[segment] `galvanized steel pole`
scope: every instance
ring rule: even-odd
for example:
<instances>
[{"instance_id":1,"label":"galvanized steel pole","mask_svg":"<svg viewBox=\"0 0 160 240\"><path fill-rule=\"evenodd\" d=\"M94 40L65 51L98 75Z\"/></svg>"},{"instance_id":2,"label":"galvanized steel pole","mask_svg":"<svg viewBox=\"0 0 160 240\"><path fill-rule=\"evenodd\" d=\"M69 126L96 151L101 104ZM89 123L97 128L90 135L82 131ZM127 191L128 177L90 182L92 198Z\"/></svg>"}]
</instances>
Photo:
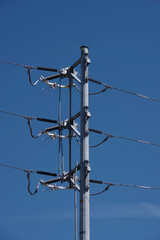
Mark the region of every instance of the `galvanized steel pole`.
<instances>
[{"instance_id":1,"label":"galvanized steel pole","mask_svg":"<svg viewBox=\"0 0 160 240\"><path fill-rule=\"evenodd\" d=\"M89 58L88 57L88 47L82 45L81 50L81 128L80 149L80 220L79 239L82 240L89 240L90 238L90 219L89 198L89 174L90 170L89 161L89 119L90 115L89 111L88 90L88 66L90 62Z\"/></svg>"}]
</instances>

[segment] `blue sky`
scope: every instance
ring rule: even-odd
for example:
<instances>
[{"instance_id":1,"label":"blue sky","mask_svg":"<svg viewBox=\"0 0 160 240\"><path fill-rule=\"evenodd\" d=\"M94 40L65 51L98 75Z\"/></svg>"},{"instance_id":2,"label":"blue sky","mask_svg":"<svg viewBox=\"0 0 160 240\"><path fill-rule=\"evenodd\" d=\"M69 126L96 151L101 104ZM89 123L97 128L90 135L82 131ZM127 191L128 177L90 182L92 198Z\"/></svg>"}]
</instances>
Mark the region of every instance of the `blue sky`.
<instances>
[{"instance_id":1,"label":"blue sky","mask_svg":"<svg viewBox=\"0 0 160 240\"><path fill-rule=\"evenodd\" d=\"M28 65L61 68L69 66L80 57L80 45L88 45L91 62L89 69L89 76L113 86L140 93L160 100L160 67L160 2L156 0L129 1L125 0L103 1L47 1L17 1L0 0L0 59ZM46 239L61 238L74 239L74 195L73 191L62 191L58 190L54 192L47 191L43 192L41 186L38 194L31 197L27 191L27 178L25 173L16 170L0 167L0 239L7 240ZM160 240L159 224L160 218L160 191L116 187L112 187L105 194L90 198L91 212L91 239L123 239ZM109 89L103 94L89 97L91 116L90 127L104 131L114 135L126 136L153 142L160 143L159 130L160 115L159 110L160 104ZM160 187L159 169L160 165L160 148L126 141L118 139L111 139L98 148L90 150L91 178L112 182ZM35 140L30 137L26 120L17 117L1 114L0 162L6 164L29 169L57 172L58 166L58 140L46 142L42 137ZM0 63L1 80L0 97L0 109L25 115L58 119L58 90L41 90L47 86L41 83L33 88L29 83L26 69L16 66ZM62 90L62 118L66 120L68 112L68 90ZM73 113L79 112L80 104L80 94L74 90ZM79 146L73 140L73 167L79 159ZM34 121L33 128L35 133L51 125ZM64 139L64 151L65 169L68 169L68 142ZM36 188L37 180L48 178L31 174L31 181L32 189ZM101 137L90 133L90 145L100 142ZM37 80L41 74L47 77L47 72L32 71L33 80ZM101 191L102 187L91 184L91 192ZM90 83L90 92L100 90L99 86ZM63 79L65 84L68 79Z\"/></svg>"}]
</instances>

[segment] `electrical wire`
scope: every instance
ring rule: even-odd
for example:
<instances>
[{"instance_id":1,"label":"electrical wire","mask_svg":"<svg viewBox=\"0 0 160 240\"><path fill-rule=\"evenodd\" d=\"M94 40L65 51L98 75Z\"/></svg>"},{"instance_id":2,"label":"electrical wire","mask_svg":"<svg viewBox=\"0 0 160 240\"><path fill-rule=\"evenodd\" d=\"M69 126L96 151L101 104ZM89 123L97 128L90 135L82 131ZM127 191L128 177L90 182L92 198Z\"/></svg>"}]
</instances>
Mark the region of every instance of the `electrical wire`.
<instances>
[{"instance_id":1,"label":"electrical wire","mask_svg":"<svg viewBox=\"0 0 160 240\"><path fill-rule=\"evenodd\" d=\"M90 178L90 182L93 183L107 185L107 187L105 187L105 189L99 192L95 193L93 193L89 194L93 196L98 195L104 193L106 191L112 186L126 187L135 188L145 189L152 190L160 190L160 187L153 187L147 186L135 185L125 184L117 183L105 182L97 180L91 180Z\"/></svg>"},{"instance_id":2,"label":"electrical wire","mask_svg":"<svg viewBox=\"0 0 160 240\"><path fill-rule=\"evenodd\" d=\"M40 118L29 116L27 116L11 112L3 110L0 110L1 113L9 114L15 116L23 118L28 120L28 123L31 135L34 138L36 138L45 133L48 131L50 131L58 129L60 126L60 125L57 127L48 128L42 131L36 136L34 136L32 131L31 124L31 120L36 120L45 122L54 123L58 123L58 121L44 118ZM90 146L90 148L94 148L99 146L105 142L111 137L114 138L118 138L122 139L136 142L150 145L159 146L160 146L160 144L148 142L143 140L129 138L127 137L112 135L98 130L92 129L90 127L89 131L94 132L99 134L103 134L107 136L100 143L93 146ZM60 137L60 134L59 135Z\"/></svg>"},{"instance_id":3,"label":"electrical wire","mask_svg":"<svg viewBox=\"0 0 160 240\"><path fill-rule=\"evenodd\" d=\"M32 172L36 173L36 171L28 169L25 169L17 167L12 166L5 164L0 163L0 166L2 166L14 169L20 170L26 172Z\"/></svg>"},{"instance_id":4,"label":"electrical wire","mask_svg":"<svg viewBox=\"0 0 160 240\"><path fill-rule=\"evenodd\" d=\"M40 185L40 181L38 181L38 184L36 188L33 192L30 190L30 172L27 172L28 186L28 192L31 193L29 194L33 196L34 195L37 193Z\"/></svg>"},{"instance_id":5,"label":"electrical wire","mask_svg":"<svg viewBox=\"0 0 160 240\"><path fill-rule=\"evenodd\" d=\"M29 76L29 81L32 86L36 86L39 81L42 81L47 82L47 80L56 78L55 76L58 76L56 75L55 75L45 78L40 77L38 80L33 83L31 79L31 69L33 69L45 71L58 72L58 69L52 68L41 67L29 66L25 65L12 62L1 60L0 61L0 62L14 65L19 66L26 68ZM52 83L48 84L48 85L52 84L53 85L55 84ZM59 76L59 74L57 75Z\"/></svg>"},{"instance_id":6,"label":"electrical wire","mask_svg":"<svg viewBox=\"0 0 160 240\"><path fill-rule=\"evenodd\" d=\"M97 92L89 93L89 95L96 95L106 91L108 88L108 86L105 86L107 87L103 87L105 88Z\"/></svg>"},{"instance_id":7,"label":"electrical wire","mask_svg":"<svg viewBox=\"0 0 160 240\"><path fill-rule=\"evenodd\" d=\"M89 148L93 148L97 147L101 145L108 140L109 136L108 136L103 139L105 140L103 140L99 143L95 145L91 146L89 146Z\"/></svg>"},{"instance_id":8,"label":"electrical wire","mask_svg":"<svg viewBox=\"0 0 160 240\"><path fill-rule=\"evenodd\" d=\"M30 66L21 64L8 61L0 60L0 62L10 64L19 66L29 69L35 69L43 71L45 71L58 72L59 70L54 68L42 67L36 66L38 67L32 66Z\"/></svg>"},{"instance_id":9,"label":"electrical wire","mask_svg":"<svg viewBox=\"0 0 160 240\"><path fill-rule=\"evenodd\" d=\"M20 66L25 68L29 68L28 67L36 69L37 68L33 66L29 66L25 65L12 62L8 61L0 60L0 62L14 65Z\"/></svg>"},{"instance_id":10,"label":"electrical wire","mask_svg":"<svg viewBox=\"0 0 160 240\"><path fill-rule=\"evenodd\" d=\"M35 139L43 134L47 134L45 133L50 130L54 130L54 127L46 129L40 132L38 135L34 136L33 133L31 125L31 120L34 120L32 119L39 121L51 123L58 123L58 121L44 118L38 118L34 117L26 116L19 114L6 111L2 110L0 110L1 113L9 114L15 116L23 118L28 120L27 121L30 131L31 137Z\"/></svg>"},{"instance_id":11,"label":"electrical wire","mask_svg":"<svg viewBox=\"0 0 160 240\"><path fill-rule=\"evenodd\" d=\"M140 94L126 90L119 88L111 86L96 80L89 78L88 79L88 80L97 84L105 86L107 88L105 88L101 91L99 93L106 91L108 89L112 89L127 93L132 95L147 99L153 101L160 102L160 100L158 99L153 98Z\"/></svg>"},{"instance_id":12,"label":"electrical wire","mask_svg":"<svg viewBox=\"0 0 160 240\"><path fill-rule=\"evenodd\" d=\"M42 133L40 132L38 135L34 136L33 133L31 125L31 122L29 118L27 122L30 130L31 137L35 139L39 137Z\"/></svg>"},{"instance_id":13,"label":"electrical wire","mask_svg":"<svg viewBox=\"0 0 160 240\"><path fill-rule=\"evenodd\" d=\"M107 87L103 87L105 88L97 92L90 92L89 95L96 95L106 91L108 88L108 86L105 86ZM81 92L81 91L76 84L72 85L77 88L75 89L79 92Z\"/></svg>"},{"instance_id":14,"label":"electrical wire","mask_svg":"<svg viewBox=\"0 0 160 240\"><path fill-rule=\"evenodd\" d=\"M59 123L57 122L59 121L50 119L42 118L38 118L40 117L36 118L38 117L27 116L15 113L3 110L0 110L1 113L3 113L16 116L27 119L32 120L33 119L39 121L52 123L56 123L54 124Z\"/></svg>"},{"instance_id":15,"label":"electrical wire","mask_svg":"<svg viewBox=\"0 0 160 240\"><path fill-rule=\"evenodd\" d=\"M107 136L103 141L98 144L94 146L91 147L95 147L100 145L110 138L118 138L122 139L136 142L146 144L160 147L160 144L150 142L142 140L129 138L127 137L120 136L114 135L109 134L98 130L92 129L90 127L89 131L99 134L105 135Z\"/></svg>"},{"instance_id":16,"label":"electrical wire","mask_svg":"<svg viewBox=\"0 0 160 240\"><path fill-rule=\"evenodd\" d=\"M37 119L34 117L25 116L20 114L19 114L6 111L2 110L0 110L1 114L2 113L8 114L20 117L27 119Z\"/></svg>"},{"instance_id":17,"label":"electrical wire","mask_svg":"<svg viewBox=\"0 0 160 240\"><path fill-rule=\"evenodd\" d=\"M37 171L28 169L24 169L22 168L16 167L9 165L0 163L0 166L8 167L9 168L18 170L23 171L27 173L28 187L28 191L30 194L31 195L35 195L38 191L40 185L40 181L38 181L38 184L36 188L33 192L30 190L30 173L34 173L42 175L52 176L56 177L57 175L56 173L52 173L43 171Z\"/></svg>"},{"instance_id":18,"label":"electrical wire","mask_svg":"<svg viewBox=\"0 0 160 240\"><path fill-rule=\"evenodd\" d=\"M42 175L52 176L56 177L58 175L56 173L52 173L44 171L34 170L21 168L9 165L0 163L0 166L2 166L14 169L26 172L34 173Z\"/></svg>"}]
</instances>

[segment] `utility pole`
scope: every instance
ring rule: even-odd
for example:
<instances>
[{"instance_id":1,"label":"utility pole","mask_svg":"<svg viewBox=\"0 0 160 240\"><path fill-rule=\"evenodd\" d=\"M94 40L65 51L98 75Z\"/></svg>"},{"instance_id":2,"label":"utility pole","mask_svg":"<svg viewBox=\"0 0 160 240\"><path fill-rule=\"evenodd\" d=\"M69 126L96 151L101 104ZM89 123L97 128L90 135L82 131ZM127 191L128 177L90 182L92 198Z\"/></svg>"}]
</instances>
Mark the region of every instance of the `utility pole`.
<instances>
[{"instance_id":1,"label":"utility pole","mask_svg":"<svg viewBox=\"0 0 160 240\"><path fill-rule=\"evenodd\" d=\"M39 184L40 183L44 186L48 187L52 190L61 189L75 189L75 239L77 240L77 213L76 190L80 191L80 195L79 232L79 240L90 240L90 214L89 191L89 174L91 170L89 164L89 119L91 115L89 111L88 74L88 65L90 64L90 60L88 57L88 52L89 48L86 46L81 46L81 56L72 66L65 68L59 69L61 70L51 68L27 66L19 64L18 65L25 67L28 71L30 85L35 86L40 80L54 89L59 86L59 112L58 121L49 119L41 118L28 117L12 113L8 113L14 115L27 119L30 131L31 137L36 138L43 134L49 135L52 139L56 139L56 137L59 137L59 167L58 174L41 171L32 171L38 174L53 176L58 178L51 179L46 181L40 180ZM81 89L76 89L81 92L81 102L80 111L73 116L72 115L72 87L77 85L73 84L73 80L75 80L81 85ZM62 121L61 116L61 88L69 88L69 118ZM62 138L68 137L68 135L63 137L62 132L65 128L69 130L69 161L68 172L64 171L63 149L62 144ZM80 137L80 164L77 163L74 169L72 167L72 138L76 136ZM58 125L44 129L36 136L33 135L31 124L32 118L40 121L53 123ZM41 76L40 79L33 83L31 80L31 69L43 70L44 71L58 72L60 73L45 77ZM38 192L39 185L33 193L30 190L30 180L29 175L31 171L27 170L28 186L28 190L31 195L33 195ZM81 66L81 81L78 77L78 73L74 69L80 64ZM62 85L60 80L64 78L69 78L69 85ZM67 182L70 184L67 186L58 186L54 183L58 182ZM80 170L80 188L77 182L77 171ZM80 132L77 130L78 126L75 121L80 116ZM59 84L55 83L54 84L51 80L59 78ZM52 131L59 131L58 136L56 133L52 133Z\"/></svg>"},{"instance_id":2,"label":"utility pole","mask_svg":"<svg viewBox=\"0 0 160 240\"><path fill-rule=\"evenodd\" d=\"M90 222L89 195L89 174L90 170L89 161L89 119L90 115L89 111L88 90L88 66L90 62L90 61L88 57L88 47L86 46L82 46L81 49L81 124L80 129L81 127L80 148L80 223L79 236L79 240L89 240L90 238Z\"/></svg>"}]
</instances>

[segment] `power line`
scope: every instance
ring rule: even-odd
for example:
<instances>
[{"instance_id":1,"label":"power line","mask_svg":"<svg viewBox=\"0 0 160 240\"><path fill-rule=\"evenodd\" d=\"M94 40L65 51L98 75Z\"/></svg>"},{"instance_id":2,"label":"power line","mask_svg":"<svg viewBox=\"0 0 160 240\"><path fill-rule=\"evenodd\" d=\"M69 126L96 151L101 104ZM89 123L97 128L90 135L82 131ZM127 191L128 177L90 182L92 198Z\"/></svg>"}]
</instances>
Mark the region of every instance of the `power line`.
<instances>
[{"instance_id":1,"label":"power line","mask_svg":"<svg viewBox=\"0 0 160 240\"><path fill-rule=\"evenodd\" d=\"M91 184L92 183L104 185L107 185L107 187L105 187L105 189L97 193L93 193L89 195L98 195L103 193L108 190L111 186L125 187L136 188L152 190L160 190L160 187L154 187L138 185L125 184L109 182L105 182L100 180L94 180L90 179ZM0 163L0 166L3 166L9 168L18 170L23 171L27 173L27 177L29 181L29 183L28 185L30 190L30 173L34 173L42 175L52 176L57 177L57 175L56 173L52 173L44 171L39 171L35 170L27 169L22 168L9 165ZM31 195L37 193L39 187L39 183L34 193L31 193L29 189L29 191ZM45 183L47 183L51 182L56 182L57 180L56 178L55 181L53 180L50 181L50 180ZM77 169L73 169L72 173L73 173L78 169L79 171L79 167L75 168ZM60 180L59 178L58 181Z\"/></svg>"},{"instance_id":2,"label":"power line","mask_svg":"<svg viewBox=\"0 0 160 240\"><path fill-rule=\"evenodd\" d=\"M59 70L55 68L39 67L25 65L8 61L0 60L0 62L14 65L23 67L28 69L29 79L30 82L32 86L35 86L39 81L43 81L50 85L54 85L56 83L49 83L49 79L50 80L60 77L61 74L53 75L46 78L42 78L38 79L34 84L31 80L31 72L30 74L31 69L35 69L39 70L46 71L58 72ZM93 95L99 94L106 91L108 89L112 89L116 90L130 94L143 98L154 101L159 102L160 102L160 100L158 99L153 98L140 94L130 91L120 88L114 87L105 83L99 81L91 78L88 78L88 80L97 84L105 86L103 87L105 88L100 91L88 94ZM78 91L80 90L76 87Z\"/></svg>"},{"instance_id":3,"label":"power line","mask_svg":"<svg viewBox=\"0 0 160 240\"><path fill-rule=\"evenodd\" d=\"M160 187L153 187L147 186L137 185L125 184L117 183L105 182L97 180L91 180L90 178L90 182L92 183L101 184L107 185L107 187L105 187L105 189L99 192L90 194L91 195L98 195L103 193L109 189L109 188L113 186L124 187L137 188L149 190L160 190Z\"/></svg>"},{"instance_id":4,"label":"power line","mask_svg":"<svg viewBox=\"0 0 160 240\"><path fill-rule=\"evenodd\" d=\"M15 113L3 110L0 110L1 113L3 113L16 116L19 117L31 120L34 120L32 119L45 122L54 123L58 123L58 121L44 118L38 118L40 117L36 118L38 117L27 116Z\"/></svg>"},{"instance_id":5,"label":"power line","mask_svg":"<svg viewBox=\"0 0 160 240\"><path fill-rule=\"evenodd\" d=\"M90 127L89 131L99 134L105 135L108 137L104 137L106 138L101 142L100 143L90 147L96 147L102 144L110 138L118 138L131 141L145 144L156 146L160 147L160 144L150 142L142 140L130 138L122 136L112 135L98 130L92 129Z\"/></svg>"},{"instance_id":6,"label":"power line","mask_svg":"<svg viewBox=\"0 0 160 240\"><path fill-rule=\"evenodd\" d=\"M160 102L160 100L158 99L153 98L146 96L144 96L144 95L133 92L119 88L111 86L96 80L89 78L88 79L88 80L97 84L105 86L105 88L101 91L93 94L97 94L105 91L108 89L112 89L116 90L130 94L143 98L154 101L159 102Z\"/></svg>"},{"instance_id":7,"label":"power line","mask_svg":"<svg viewBox=\"0 0 160 240\"><path fill-rule=\"evenodd\" d=\"M70 92L69 95L69 101L71 105L71 87L75 87L81 94L81 109L79 113L74 116L71 115L71 106L70 104L69 119L62 121L61 118L61 89L59 89L59 114L58 121L49 119L31 117L9 112L2 110L0 112L27 119L30 130L30 134L34 139L43 134L46 134L54 139L58 136L59 138L59 172L58 170L59 177L46 181L40 180L34 192L31 192L30 187L30 174L33 173L57 177L57 174L48 172L31 170L27 169L19 168L1 163L0 166L8 167L14 169L26 172L28 181L28 190L31 195L36 194L41 184L54 190L59 189L75 189L80 191L80 226L79 230L80 235L80 239L85 239L89 240L89 188L89 182L105 185L105 189L97 193L90 194L92 195L98 195L108 190L111 186L139 188L144 189L156 189L160 190L160 187L156 188L145 186L134 185L115 183L99 181L100 180L89 180L89 173L91 170L89 165L89 135L89 131L96 133L105 135L105 138L99 143L93 146L90 146L92 148L100 146L110 138L113 137L136 142L158 146L160 146L160 144L153 143L121 136L112 135L98 130L88 128L89 117L90 117L88 101L88 80L104 87L101 91L90 93L90 96L104 92L108 89L112 89L135 95L147 99L160 102L160 100L155 99L122 89L110 86L104 83L88 78L88 65L90 64L90 60L88 57L88 47L82 45L81 50L81 58L70 67L59 69L55 69L39 67L29 66L1 60L0 62L25 67L28 71L30 85L35 86L40 81L44 82L54 89L57 87L61 88L65 88L69 87ZM69 162L71 162L71 140L75 133L79 136L81 141L80 146L80 164L75 169L71 169L71 164L69 166L69 172L64 171L62 137L63 138L68 136L62 136L62 130L67 129L69 130ZM33 134L30 121L34 119L40 121L52 123L56 123L57 125L45 129L35 136ZM33 69L56 72L59 72L54 75L46 77L41 76L34 84L31 79L31 70ZM75 69L81 63L81 80L78 79ZM61 85L61 79L66 77L70 79L69 85L65 86ZM80 132L77 130L78 126L75 122L75 119L80 116L81 118L81 128ZM68 182L70 186L60 187L55 185L56 182ZM71 78L74 78L77 82L81 84L81 91L76 85L72 83ZM76 171L80 169L80 188L77 183L78 179ZM50 82L49 81L57 78L60 78L59 84ZM59 130L59 136L50 131ZM60 166L61 164L62 173L60 171ZM76 203L75 208L76 210ZM76 222L76 215L75 220Z\"/></svg>"},{"instance_id":8,"label":"power line","mask_svg":"<svg viewBox=\"0 0 160 240\"><path fill-rule=\"evenodd\" d=\"M58 123L58 121L50 119L43 118L39 118L30 116L27 116L11 112L6 111L4 110L0 110L1 114L2 113L13 115L19 117L24 118L28 120L28 124L30 129L31 136L34 138L36 138L42 134L47 132L59 129L60 125L54 127L48 128L42 131L36 136L34 136L32 130L30 121L34 119L35 120L46 122L53 123ZM90 147L90 148L94 148L99 146L103 144L105 142L110 138L118 138L122 139L136 142L151 145L156 146L160 146L160 144L150 142L142 140L130 138L122 136L113 135L108 133L93 129L90 128L89 131L99 134L108 136L106 137L99 143L95 145L91 146Z\"/></svg>"},{"instance_id":9,"label":"power line","mask_svg":"<svg viewBox=\"0 0 160 240\"><path fill-rule=\"evenodd\" d=\"M58 72L59 70L54 68L38 67L40 66L34 67L36 66L30 66L16 63L8 61L0 60L0 62L8 64L10 64L26 68L29 76L29 81L32 86L34 86L40 81L42 81L53 87L54 87L54 83L49 83L48 79L49 80L57 78L57 75L59 78L60 73L56 75L50 76L46 78L43 77L43 76L38 79L38 80L33 83L31 79L31 69L34 69L44 71Z\"/></svg>"},{"instance_id":10,"label":"power line","mask_svg":"<svg viewBox=\"0 0 160 240\"><path fill-rule=\"evenodd\" d=\"M31 137L35 139L36 138L40 136L50 130L54 130L55 128L56 127L49 128L42 131L36 136L33 135L33 133L31 125L31 120L35 120L44 122L53 123L55 124L59 122L58 121L50 119L43 118L39 118L35 117L27 116L15 113L2 110L0 110L1 113L3 113L11 115L18 117L20 117L26 119L28 124L31 136Z\"/></svg>"},{"instance_id":11,"label":"power line","mask_svg":"<svg viewBox=\"0 0 160 240\"><path fill-rule=\"evenodd\" d=\"M34 69L36 69L36 67L31 66L33 67L21 64L8 61L0 60L0 62L9 64L14 65L15 65L27 68L30 67Z\"/></svg>"},{"instance_id":12,"label":"power line","mask_svg":"<svg viewBox=\"0 0 160 240\"><path fill-rule=\"evenodd\" d=\"M37 171L29 169L25 169L17 167L16 167L9 165L0 163L0 166L7 167L9 168L18 170L23 171L27 173L28 187L28 191L30 194L31 195L35 195L37 193L41 182L39 181L38 180L38 184L36 188L33 192L30 190L30 173L34 173L42 175L52 176L56 177L57 175L56 173L52 173L43 171Z\"/></svg>"},{"instance_id":13,"label":"power line","mask_svg":"<svg viewBox=\"0 0 160 240\"><path fill-rule=\"evenodd\" d=\"M38 67L33 66L30 66L21 64L8 61L0 60L0 62L9 64L14 65L20 66L28 69L35 69L39 70L46 71L58 72L58 69L52 68L42 67L36 66Z\"/></svg>"},{"instance_id":14,"label":"power line","mask_svg":"<svg viewBox=\"0 0 160 240\"><path fill-rule=\"evenodd\" d=\"M29 173L27 172L32 173L34 173L42 175L54 176L55 177L58 175L56 173L52 173L44 171L34 170L21 168L9 165L0 163L0 166L2 166L14 169L26 172Z\"/></svg>"},{"instance_id":15,"label":"power line","mask_svg":"<svg viewBox=\"0 0 160 240\"><path fill-rule=\"evenodd\" d=\"M37 119L34 117L25 116L23 115L11 112L6 111L4 110L0 110L1 114L2 113L8 114L16 116L27 119Z\"/></svg>"}]
</instances>

